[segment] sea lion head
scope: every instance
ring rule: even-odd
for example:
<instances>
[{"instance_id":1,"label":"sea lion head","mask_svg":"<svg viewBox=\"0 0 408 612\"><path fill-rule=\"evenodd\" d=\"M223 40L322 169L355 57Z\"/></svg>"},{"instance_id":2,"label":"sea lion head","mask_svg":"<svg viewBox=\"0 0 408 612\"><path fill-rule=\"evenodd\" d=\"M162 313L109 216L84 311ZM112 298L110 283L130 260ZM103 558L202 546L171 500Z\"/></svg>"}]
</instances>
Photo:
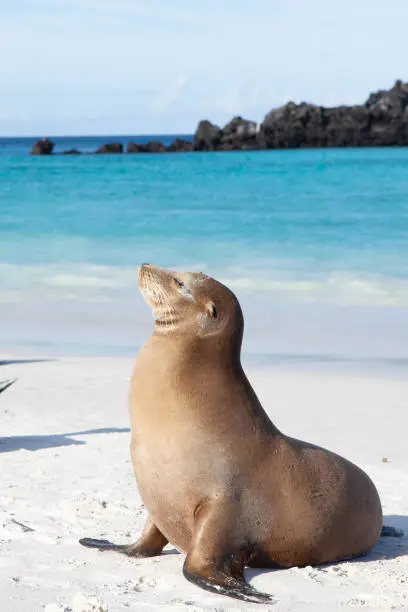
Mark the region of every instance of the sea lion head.
<instances>
[{"instance_id":1,"label":"sea lion head","mask_svg":"<svg viewBox=\"0 0 408 612\"><path fill-rule=\"evenodd\" d=\"M152 309L155 320L155 332L161 334L173 334L193 336L197 338L215 338L221 336L230 340L234 339L241 343L243 331L243 317L241 308L237 298L226 286L212 278L200 272L182 272L165 269L148 264L142 264L139 269L138 276L138 286L146 302Z\"/></svg>"}]
</instances>

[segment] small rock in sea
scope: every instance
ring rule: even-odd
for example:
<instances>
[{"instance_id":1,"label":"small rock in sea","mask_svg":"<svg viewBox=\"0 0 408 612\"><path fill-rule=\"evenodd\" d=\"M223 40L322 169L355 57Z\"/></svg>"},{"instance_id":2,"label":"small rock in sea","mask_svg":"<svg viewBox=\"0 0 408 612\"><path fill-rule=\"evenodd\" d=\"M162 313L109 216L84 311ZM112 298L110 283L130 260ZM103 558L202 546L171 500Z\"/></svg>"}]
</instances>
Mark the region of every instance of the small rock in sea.
<instances>
[{"instance_id":1,"label":"small rock in sea","mask_svg":"<svg viewBox=\"0 0 408 612\"><path fill-rule=\"evenodd\" d=\"M55 146L53 142L47 138L43 138L36 142L35 142L33 146L31 151L31 155L51 155Z\"/></svg>"},{"instance_id":2,"label":"small rock in sea","mask_svg":"<svg viewBox=\"0 0 408 612\"><path fill-rule=\"evenodd\" d=\"M127 145L127 153L130 154L142 153L146 151L144 151L144 146L133 142L129 142Z\"/></svg>"},{"instance_id":3,"label":"small rock in sea","mask_svg":"<svg viewBox=\"0 0 408 612\"><path fill-rule=\"evenodd\" d=\"M103 145L96 150L94 154L119 154L123 153L123 145L120 143L115 142L117 143L111 143Z\"/></svg>"},{"instance_id":4,"label":"small rock in sea","mask_svg":"<svg viewBox=\"0 0 408 612\"><path fill-rule=\"evenodd\" d=\"M81 155L82 153L78 149L72 148L74 149L70 149L63 152L63 155Z\"/></svg>"},{"instance_id":5,"label":"small rock in sea","mask_svg":"<svg viewBox=\"0 0 408 612\"><path fill-rule=\"evenodd\" d=\"M130 141L127 146L127 154L144 153L161 153L165 151L165 146L161 143L157 141L152 141L142 144L135 143Z\"/></svg>"},{"instance_id":6,"label":"small rock in sea","mask_svg":"<svg viewBox=\"0 0 408 612\"><path fill-rule=\"evenodd\" d=\"M381 461L384 463L388 463L389 461L388 457L384 456L383 456Z\"/></svg>"},{"instance_id":7,"label":"small rock in sea","mask_svg":"<svg viewBox=\"0 0 408 612\"><path fill-rule=\"evenodd\" d=\"M221 140L222 132L220 128L207 120L201 120L199 124L194 135L194 149L200 151L213 150L217 148Z\"/></svg>"},{"instance_id":8,"label":"small rock in sea","mask_svg":"<svg viewBox=\"0 0 408 612\"><path fill-rule=\"evenodd\" d=\"M193 143L189 141L180 138L176 138L166 149L167 152L189 152L193 150Z\"/></svg>"},{"instance_id":9,"label":"small rock in sea","mask_svg":"<svg viewBox=\"0 0 408 612\"><path fill-rule=\"evenodd\" d=\"M150 141L152 142L148 142L145 146L146 152L151 153L161 153L165 151L165 148L163 144L158 141Z\"/></svg>"}]
</instances>

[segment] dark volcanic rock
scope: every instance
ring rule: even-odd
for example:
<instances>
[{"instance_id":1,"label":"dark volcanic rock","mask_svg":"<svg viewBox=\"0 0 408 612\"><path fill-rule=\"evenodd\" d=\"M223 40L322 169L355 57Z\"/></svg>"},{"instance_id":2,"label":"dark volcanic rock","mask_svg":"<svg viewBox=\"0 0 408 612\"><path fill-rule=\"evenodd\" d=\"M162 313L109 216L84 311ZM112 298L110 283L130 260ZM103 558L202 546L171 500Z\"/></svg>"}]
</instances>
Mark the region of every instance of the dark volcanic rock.
<instances>
[{"instance_id":1,"label":"dark volcanic rock","mask_svg":"<svg viewBox=\"0 0 408 612\"><path fill-rule=\"evenodd\" d=\"M146 152L151 153L161 153L165 151L165 147L161 142L155 141L150 141L152 142L148 142L145 146L146 148Z\"/></svg>"},{"instance_id":2,"label":"dark volcanic rock","mask_svg":"<svg viewBox=\"0 0 408 612\"><path fill-rule=\"evenodd\" d=\"M243 139L256 136L258 129L257 123L253 121L247 120L239 116L232 119L228 124L226 124L222 130L222 136L223 140L230 138L243 138Z\"/></svg>"},{"instance_id":3,"label":"dark volcanic rock","mask_svg":"<svg viewBox=\"0 0 408 612\"><path fill-rule=\"evenodd\" d=\"M291 102L267 114L261 126L261 132L268 148L368 146L408 145L408 86L399 81L389 90L384 90L371 94L364 105L346 106L327 108L305 103L297 104Z\"/></svg>"},{"instance_id":4,"label":"dark volcanic rock","mask_svg":"<svg viewBox=\"0 0 408 612\"><path fill-rule=\"evenodd\" d=\"M71 149L63 151L63 155L80 155L83 153L77 149L73 148L74 149Z\"/></svg>"},{"instance_id":5,"label":"dark volcanic rock","mask_svg":"<svg viewBox=\"0 0 408 612\"><path fill-rule=\"evenodd\" d=\"M213 150L217 148L220 143L221 139L222 132L220 128L207 120L202 120L204 121L200 121L194 136L193 145L194 150L200 151Z\"/></svg>"},{"instance_id":6,"label":"dark volcanic rock","mask_svg":"<svg viewBox=\"0 0 408 612\"><path fill-rule=\"evenodd\" d=\"M255 122L244 119L241 117L235 117L222 129L208 121L201 121L195 133L193 146L194 150L203 151L212 151L216 150L225 151L263 148L262 139L259 138L259 131L258 126Z\"/></svg>"},{"instance_id":7,"label":"dark volcanic rock","mask_svg":"<svg viewBox=\"0 0 408 612\"><path fill-rule=\"evenodd\" d=\"M381 90L371 94L365 104L366 107L376 116L380 116L391 113L394 116L398 116L403 109L408 105L408 85L404 83L399 79L390 90Z\"/></svg>"},{"instance_id":8,"label":"dark volcanic rock","mask_svg":"<svg viewBox=\"0 0 408 612\"><path fill-rule=\"evenodd\" d=\"M112 143L101 146L100 148L95 151L95 154L118 154L123 153L123 145L120 143L115 142L117 143Z\"/></svg>"},{"instance_id":9,"label":"dark volcanic rock","mask_svg":"<svg viewBox=\"0 0 408 612\"><path fill-rule=\"evenodd\" d=\"M261 125L237 115L221 129L207 120L200 121L192 142L178 138L167 147L156 141L140 144L130 142L127 146L127 153L151 153L201 151L222 151L312 147L381 146L408 145L408 84L398 80L390 90L380 90L370 95L364 104L329 108L303 102L299 104L290 102L269 112ZM48 139L42 139L34 144L31 153L35 155L50 155L55 145ZM122 143L110 143L98 148L96 154L123 153ZM72 155L81 153L74 149L63 153Z\"/></svg>"},{"instance_id":10,"label":"dark volcanic rock","mask_svg":"<svg viewBox=\"0 0 408 612\"><path fill-rule=\"evenodd\" d=\"M256 122L250 121L238 116L233 118L223 129L222 132L221 142L218 148L220 150L226 151L233 150L255 150L265 148L265 142L261 135L259 127L260 127Z\"/></svg>"},{"instance_id":11,"label":"dark volcanic rock","mask_svg":"<svg viewBox=\"0 0 408 612\"><path fill-rule=\"evenodd\" d=\"M389 91L381 90L370 95L365 105L369 113L370 121L370 128L368 132L365 144L370 145L381 145L385 146L394 145L408 145L408 118L407 114L408 98L408 85L402 83L402 81L396 81L395 85Z\"/></svg>"},{"instance_id":12,"label":"dark volcanic rock","mask_svg":"<svg viewBox=\"0 0 408 612\"><path fill-rule=\"evenodd\" d=\"M189 152L193 150L193 143L184 139L176 138L166 149L167 152Z\"/></svg>"},{"instance_id":13,"label":"dark volcanic rock","mask_svg":"<svg viewBox=\"0 0 408 612\"><path fill-rule=\"evenodd\" d=\"M141 145L133 142L129 142L127 145L127 153L130 154L141 153L145 152L145 148L144 145Z\"/></svg>"},{"instance_id":14,"label":"dark volcanic rock","mask_svg":"<svg viewBox=\"0 0 408 612\"><path fill-rule=\"evenodd\" d=\"M297 106L294 102L290 102L282 107L272 110L265 118L261 127L261 131L265 138L267 148L298 148L304 146L325 146L325 118L321 108L311 104L302 103Z\"/></svg>"},{"instance_id":15,"label":"dark volcanic rock","mask_svg":"<svg viewBox=\"0 0 408 612\"><path fill-rule=\"evenodd\" d=\"M127 146L127 154L144 153L161 153L165 151L165 146L161 143L157 141L153 141L146 143L142 144L138 144L133 142L129 142Z\"/></svg>"},{"instance_id":16,"label":"dark volcanic rock","mask_svg":"<svg viewBox=\"0 0 408 612\"><path fill-rule=\"evenodd\" d=\"M47 138L42 138L34 144L31 151L31 155L48 155L52 154L54 147L55 146L53 142Z\"/></svg>"},{"instance_id":17,"label":"dark volcanic rock","mask_svg":"<svg viewBox=\"0 0 408 612\"><path fill-rule=\"evenodd\" d=\"M362 146L364 142L366 133L369 128L369 114L364 106L355 106L353 107L341 106L328 109L322 109L325 123L326 138L324 146L334 147L353 146Z\"/></svg>"}]
</instances>

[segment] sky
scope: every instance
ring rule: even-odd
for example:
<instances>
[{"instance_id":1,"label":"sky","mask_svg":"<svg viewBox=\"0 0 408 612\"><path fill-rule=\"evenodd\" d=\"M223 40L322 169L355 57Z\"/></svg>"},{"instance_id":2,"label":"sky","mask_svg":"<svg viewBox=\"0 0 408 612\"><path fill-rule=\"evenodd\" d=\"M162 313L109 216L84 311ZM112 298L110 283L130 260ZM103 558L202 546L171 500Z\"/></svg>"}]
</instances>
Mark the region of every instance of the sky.
<instances>
[{"instance_id":1,"label":"sky","mask_svg":"<svg viewBox=\"0 0 408 612\"><path fill-rule=\"evenodd\" d=\"M206 118L222 126L236 114L260 122L269 110L290 100L312 102L326 106L364 102L369 92L390 87L397 78L408 80L406 25L408 21L408 0L288 0L0 0L0 136L24 135L161 134L192 133L200 119Z\"/></svg>"}]
</instances>

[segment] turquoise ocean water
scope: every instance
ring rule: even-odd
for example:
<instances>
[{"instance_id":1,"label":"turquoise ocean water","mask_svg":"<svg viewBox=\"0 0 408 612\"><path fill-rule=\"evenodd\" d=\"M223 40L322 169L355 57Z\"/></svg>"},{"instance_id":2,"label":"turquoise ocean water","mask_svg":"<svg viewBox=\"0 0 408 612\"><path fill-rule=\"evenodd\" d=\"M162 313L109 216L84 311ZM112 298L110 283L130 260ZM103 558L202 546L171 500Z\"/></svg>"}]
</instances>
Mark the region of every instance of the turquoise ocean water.
<instances>
[{"instance_id":1,"label":"turquoise ocean water","mask_svg":"<svg viewBox=\"0 0 408 612\"><path fill-rule=\"evenodd\" d=\"M245 350L253 354L273 355L291 359L369 358L408 361L408 149L368 149L314 150L114 156L28 157L32 139L0 140L0 351L20 349L49 353L123 354L133 352L151 328L151 318L136 289L136 268L140 262L203 271L229 284L242 301L246 318ZM92 152L103 142L133 140L129 138L57 139L57 151L74 147ZM155 137L168 142L171 137Z\"/></svg>"}]
</instances>

